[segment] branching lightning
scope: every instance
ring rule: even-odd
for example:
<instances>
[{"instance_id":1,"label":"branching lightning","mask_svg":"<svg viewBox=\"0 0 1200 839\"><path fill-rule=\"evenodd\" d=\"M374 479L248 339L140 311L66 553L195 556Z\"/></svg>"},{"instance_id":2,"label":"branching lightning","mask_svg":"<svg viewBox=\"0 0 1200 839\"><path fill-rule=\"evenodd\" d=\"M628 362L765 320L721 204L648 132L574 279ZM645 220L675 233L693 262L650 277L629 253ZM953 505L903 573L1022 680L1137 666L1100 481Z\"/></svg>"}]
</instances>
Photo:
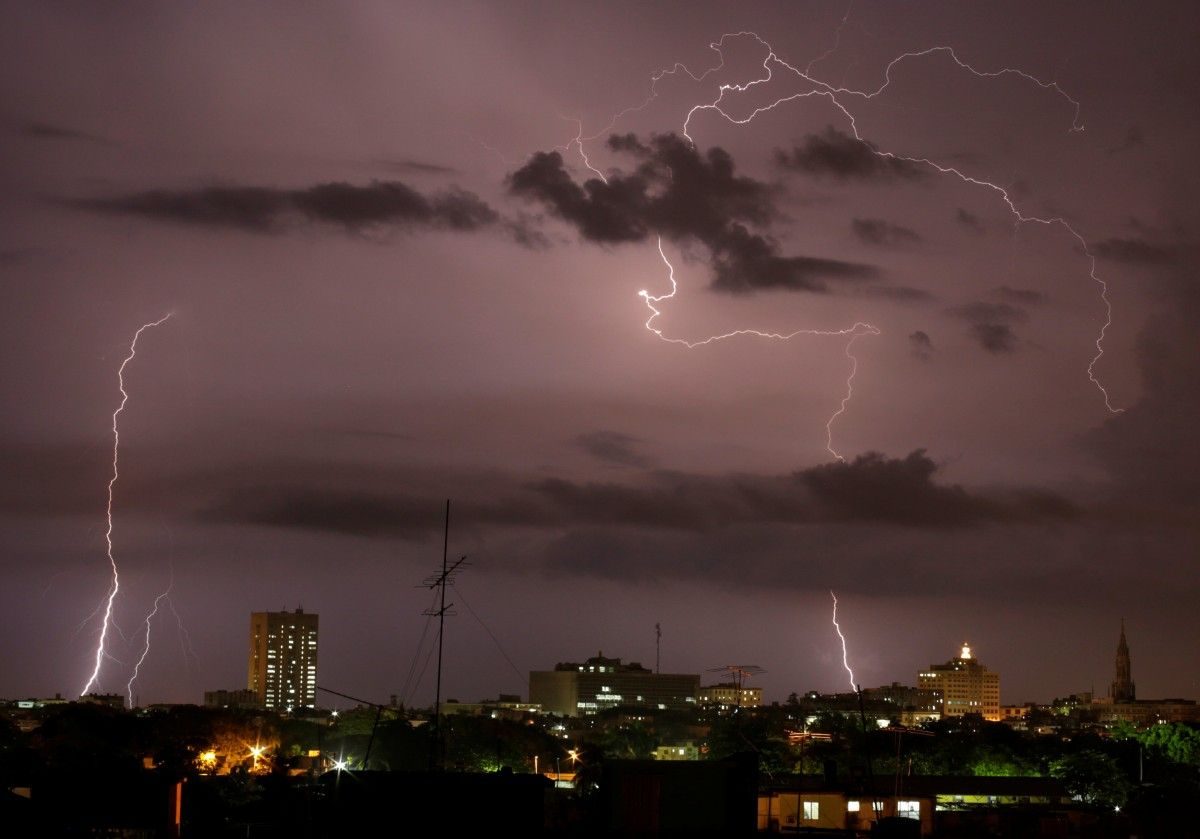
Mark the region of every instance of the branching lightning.
<instances>
[{"instance_id":1,"label":"branching lightning","mask_svg":"<svg viewBox=\"0 0 1200 839\"><path fill-rule=\"evenodd\" d=\"M768 332L752 329L740 329L694 341L665 336L661 328L654 326L654 322L662 313L654 304L673 298L677 291L677 282L675 278L673 265L665 254L660 235L657 242L659 255L667 267L671 288L670 292L662 295L652 295L646 290L638 291L651 313L645 324L645 328L667 343L679 344L690 350L731 338L742 336L751 336L773 340L786 341L801 335L822 336L849 336L845 348L845 355L851 362L851 369L846 382L847 389L838 409L829 418L826 423L827 449L833 457L844 462L844 457L833 447L832 430L836 419L844 413L853 393L853 381L857 368L857 357L852 354L853 343L862 335L880 335L880 330L868 323L858 322L849 328L840 330L799 329L789 333Z\"/></svg>"},{"instance_id":2,"label":"branching lightning","mask_svg":"<svg viewBox=\"0 0 1200 839\"><path fill-rule=\"evenodd\" d=\"M165 599L169 600L169 596L172 586L171 585L154 599L152 609L147 615L144 621L145 627L143 648L140 656L134 666L132 674L127 684L126 696L128 705L132 709L134 701L133 686L138 677L141 666L149 654L150 648L151 622L158 612L160 603Z\"/></svg>"},{"instance_id":3,"label":"branching lightning","mask_svg":"<svg viewBox=\"0 0 1200 839\"><path fill-rule=\"evenodd\" d=\"M762 63L765 75L740 84L719 84L715 100L690 107L682 124L682 135L695 145L689 131L692 118L698 111L714 111L731 124L746 125L759 115L789 102L817 96L825 98L844 116L854 137L879 157L921 165L997 194L1012 215L1015 227L1029 223L1062 227L1078 243L1089 262L1089 276L1099 287L1106 316L1094 342L1096 351L1087 367L1087 378L1101 392L1106 410L1115 414L1125 410L1113 406L1109 392L1096 375L1096 367L1105 353L1103 342L1113 319L1107 284L1097 273L1096 259L1083 236L1062 216L1040 217L1022 212L1004 187L925 157L912 157L878 149L862 137L854 114L842 99L855 98L868 101L882 95L892 83L892 69L902 62L938 54L948 56L958 68L984 80L1012 75L1057 95L1072 106L1071 132L1082 132L1081 105L1056 82L1048 82L1017 68L981 70L962 60L951 46L936 46L899 55L884 67L882 83L873 91L856 90L828 83L811 75L814 67L837 50L852 7L851 1L838 28L833 48L808 63L803 71L778 58L770 44L755 33L746 31L725 34L708 46L718 54L718 63L698 75L679 63L652 76L646 100L613 116L601 130L584 137L582 120L575 119L578 129L575 135L561 150L576 148L586 168L606 183L608 178L589 160L585 144L607 134L623 116L642 110L658 97L657 84L664 78L682 72L697 83L725 67L724 45L730 38L751 37L768 53ZM853 353L853 344L862 334L880 335L880 329L860 321L850 328L832 331L802 329L786 334L742 329L694 341L666 336L653 322L663 313L655 304L673 298L677 289L673 268L658 238L658 251L667 266L671 292L656 296L644 290L639 292L651 313L645 328L664 341L691 349L743 334L783 341L799 335L849 335L844 352L852 363L845 394L838 409L827 421L827 449L837 460L845 460L832 445L832 426L846 410L853 393L853 380L857 370L857 359ZM774 80L776 66L808 84L806 89L778 98L772 104L756 107L746 116L738 119L723 108L727 94L739 94Z\"/></svg>"},{"instance_id":4,"label":"branching lightning","mask_svg":"<svg viewBox=\"0 0 1200 839\"><path fill-rule=\"evenodd\" d=\"M112 582L104 606L104 615L94 661L94 668L79 695L87 695L97 684L101 667L107 655L106 644L108 629L113 623L114 602L119 591L119 574L113 551L113 510L114 488L119 476L119 448L120 440L118 420L126 405L129 397L125 389L124 372L130 361L135 357L138 339L145 330L159 326L171 317L169 313L156 321L143 324L135 333L130 344L129 353L122 362L118 370L118 380L121 402L112 415L113 446L112 475L108 483L106 513L107 526L105 535L106 553L112 572Z\"/></svg>"},{"instance_id":5,"label":"branching lightning","mask_svg":"<svg viewBox=\"0 0 1200 839\"><path fill-rule=\"evenodd\" d=\"M833 602L832 617L832 623L841 642L843 666L848 675L852 691L857 692L859 689L858 683L848 661L848 652L846 639L840 627L837 617L838 601L836 596L832 590L830 590L831 597Z\"/></svg>"}]
</instances>

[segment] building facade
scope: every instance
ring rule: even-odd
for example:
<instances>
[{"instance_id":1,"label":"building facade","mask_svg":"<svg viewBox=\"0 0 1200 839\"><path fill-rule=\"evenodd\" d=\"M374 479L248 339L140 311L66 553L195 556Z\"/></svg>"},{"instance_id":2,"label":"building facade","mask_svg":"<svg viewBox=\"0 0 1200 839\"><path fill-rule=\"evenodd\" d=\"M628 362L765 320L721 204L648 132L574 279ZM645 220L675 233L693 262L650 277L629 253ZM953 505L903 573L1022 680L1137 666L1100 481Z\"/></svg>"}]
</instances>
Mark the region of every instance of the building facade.
<instances>
[{"instance_id":1,"label":"building facade","mask_svg":"<svg viewBox=\"0 0 1200 839\"><path fill-rule=\"evenodd\" d=\"M259 707L259 699L256 691L248 689L230 690L220 689L218 690L204 692L204 706L208 708L235 708L250 709Z\"/></svg>"},{"instance_id":2,"label":"building facade","mask_svg":"<svg viewBox=\"0 0 1200 839\"><path fill-rule=\"evenodd\" d=\"M734 683L721 683L715 685L700 687L697 700L700 705L726 710L737 708L757 707L762 705L762 688L739 686Z\"/></svg>"},{"instance_id":3,"label":"building facade","mask_svg":"<svg viewBox=\"0 0 1200 839\"><path fill-rule=\"evenodd\" d=\"M248 690L254 692L259 706L271 710L288 712L302 708L313 708L316 704L318 641L318 615L298 609L294 612L252 612L249 639Z\"/></svg>"},{"instance_id":4,"label":"building facade","mask_svg":"<svg viewBox=\"0 0 1200 839\"><path fill-rule=\"evenodd\" d=\"M975 658L968 644L964 643L958 656L943 664L931 664L929 669L919 674L918 687L922 690L934 690L940 692L943 717L960 717L967 714L980 714L988 721L1000 721L1002 717L1000 707L1000 677L998 673L990 671Z\"/></svg>"},{"instance_id":5,"label":"building facade","mask_svg":"<svg viewBox=\"0 0 1200 839\"><path fill-rule=\"evenodd\" d=\"M602 653L581 663L558 663L553 671L531 671L530 677L529 703L539 704L545 712L563 716L587 716L609 708L632 707L675 710L692 708L696 705L700 679L698 674L657 674L636 662L624 663L618 658L604 658Z\"/></svg>"}]
</instances>

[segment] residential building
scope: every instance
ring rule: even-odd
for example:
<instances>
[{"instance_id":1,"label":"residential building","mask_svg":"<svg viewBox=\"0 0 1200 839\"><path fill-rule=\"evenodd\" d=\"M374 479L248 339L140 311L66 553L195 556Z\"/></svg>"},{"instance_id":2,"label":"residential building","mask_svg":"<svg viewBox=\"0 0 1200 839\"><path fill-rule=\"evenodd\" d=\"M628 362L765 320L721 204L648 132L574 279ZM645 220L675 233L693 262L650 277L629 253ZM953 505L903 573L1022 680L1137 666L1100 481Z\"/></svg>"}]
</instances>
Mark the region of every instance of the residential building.
<instances>
[{"instance_id":1,"label":"residential building","mask_svg":"<svg viewBox=\"0 0 1200 839\"><path fill-rule=\"evenodd\" d=\"M731 682L727 682L700 688L697 697L698 703L703 706L715 706L722 711L734 708L757 707L762 705L762 688L748 687Z\"/></svg>"},{"instance_id":2,"label":"residential building","mask_svg":"<svg viewBox=\"0 0 1200 839\"><path fill-rule=\"evenodd\" d=\"M940 719L942 711L942 697L939 691L903 685L897 682L888 685L862 690L864 702L868 707L892 709L891 718L904 726L917 726Z\"/></svg>"},{"instance_id":3,"label":"residential building","mask_svg":"<svg viewBox=\"0 0 1200 839\"><path fill-rule=\"evenodd\" d=\"M815 835L863 835L872 831L873 823L899 819L912 820L913 830L901 832L894 824L886 835L931 836L938 832L938 823L960 813L984 812L998 823L1004 810L1036 810L1054 823L1055 835L1068 835L1061 810L1071 805L1071 796L1060 780L1037 777L978 777L916 776L841 779L816 775L798 775L773 779L760 788L758 802L758 827L761 831ZM1003 835L1029 835L1009 831Z\"/></svg>"},{"instance_id":4,"label":"residential building","mask_svg":"<svg viewBox=\"0 0 1200 839\"><path fill-rule=\"evenodd\" d=\"M602 710L619 707L636 707L656 709L686 709L695 707L699 690L700 675L696 674L657 674L636 662L624 663L618 658L606 658L601 653L581 663L558 663L553 671L531 671L529 701L542 707L545 712L562 716L579 716L592 715Z\"/></svg>"},{"instance_id":5,"label":"residential building","mask_svg":"<svg viewBox=\"0 0 1200 839\"><path fill-rule=\"evenodd\" d=\"M942 698L942 717L960 717L967 714L980 714L988 721L998 721L1002 719L1000 708L1000 675L983 665L974 657L969 644L964 643L958 656L942 664L933 664L918 676L918 685L921 690L938 690Z\"/></svg>"},{"instance_id":6,"label":"residential building","mask_svg":"<svg viewBox=\"0 0 1200 839\"><path fill-rule=\"evenodd\" d=\"M316 699L318 643L318 615L297 608L295 612L252 612L249 638L248 689L254 692L259 706L271 710L290 712L297 709L315 707Z\"/></svg>"},{"instance_id":7,"label":"residential building","mask_svg":"<svg viewBox=\"0 0 1200 839\"><path fill-rule=\"evenodd\" d=\"M204 691L204 706L210 708L228 708L251 709L259 707L259 701L257 692L249 689L240 689L232 690L218 689L217 691Z\"/></svg>"},{"instance_id":8,"label":"residential building","mask_svg":"<svg viewBox=\"0 0 1200 839\"><path fill-rule=\"evenodd\" d=\"M659 745L655 750L653 756L655 760L696 761L700 759L700 749L693 741L689 740L678 743Z\"/></svg>"}]
</instances>

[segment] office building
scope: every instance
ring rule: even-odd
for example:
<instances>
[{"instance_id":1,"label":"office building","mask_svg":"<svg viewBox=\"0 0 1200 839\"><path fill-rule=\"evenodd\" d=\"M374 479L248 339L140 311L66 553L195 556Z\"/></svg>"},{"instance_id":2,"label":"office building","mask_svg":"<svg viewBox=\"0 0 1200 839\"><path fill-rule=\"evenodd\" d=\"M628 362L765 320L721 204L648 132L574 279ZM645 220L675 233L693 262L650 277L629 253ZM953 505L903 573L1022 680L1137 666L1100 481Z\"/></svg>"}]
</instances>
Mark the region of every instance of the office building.
<instances>
[{"instance_id":1,"label":"office building","mask_svg":"<svg viewBox=\"0 0 1200 839\"><path fill-rule=\"evenodd\" d=\"M960 717L967 714L980 714L988 721L1000 721L1000 678L998 673L990 671L975 658L969 645L964 643L958 656L943 664L932 664L928 670L919 674L918 687L922 690L939 691L942 699L942 717Z\"/></svg>"},{"instance_id":2,"label":"office building","mask_svg":"<svg viewBox=\"0 0 1200 839\"><path fill-rule=\"evenodd\" d=\"M558 663L553 671L534 671L530 673L530 702L541 705L545 712L565 716L591 715L608 708L627 707L676 710L695 708L700 680L699 674L656 674L635 661L624 665L619 658L604 658L602 653L581 663Z\"/></svg>"},{"instance_id":3,"label":"office building","mask_svg":"<svg viewBox=\"0 0 1200 839\"><path fill-rule=\"evenodd\" d=\"M259 706L271 710L290 712L295 709L315 707L317 675L318 633L318 615L298 609L294 612L252 612L249 641L248 690L254 692Z\"/></svg>"}]
</instances>

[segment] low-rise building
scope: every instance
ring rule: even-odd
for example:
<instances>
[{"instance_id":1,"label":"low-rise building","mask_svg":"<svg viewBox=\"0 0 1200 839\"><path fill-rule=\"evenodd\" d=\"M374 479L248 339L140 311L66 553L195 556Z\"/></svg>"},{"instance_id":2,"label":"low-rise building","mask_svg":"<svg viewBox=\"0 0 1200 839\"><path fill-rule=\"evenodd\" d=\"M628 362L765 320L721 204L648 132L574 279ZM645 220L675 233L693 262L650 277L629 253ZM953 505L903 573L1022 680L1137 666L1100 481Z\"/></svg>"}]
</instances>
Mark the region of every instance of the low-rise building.
<instances>
[{"instance_id":1,"label":"low-rise building","mask_svg":"<svg viewBox=\"0 0 1200 839\"><path fill-rule=\"evenodd\" d=\"M715 707L720 710L726 710L749 707L758 707L762 705L762 689L757 687L749 687L731 682L726 682L714 685L701 687L696 698L700 706Z\"/></svg>"},{"instance_id":2,"label":"low-rise building","mask_svg":"<svg viewBox=\"0 0 1200 839\"><path fill-rule=\"evenodd\" d=\"M618 658L606 658L601 653L581 663L558 663L553 671L531 671L530 676L530 702L541 706L545 712L562 716L580 716L593 715L603 710L621 707L637 707L664 710L681 710L696 707L700 678L698 674L657 674L636 662L624 663Z\"/></svg>"},{"instance_id":3,"label":"low-rise building","mask_svg":"<svg viewBox=\"0 0 1200 839\"><path fill-rule=\"evenodd\" d=\"M204 692L204 706L208 708L215 708L256 709L260 707L257 694L254 690L246 689L237 689L233 690L220 689Z\"/></svg>"},{"instance_id":4,"label":"low-rise building","mask_svg":"<svg viewBox=\"0 0 1200 839\"><path fill-rule=\"evenodd\" d=\"M688 761L695 761L700 759L700 748L691 740L678 743L661 745L656 748L653 755L655 760Z\"/></svg>"}]
</instances>

